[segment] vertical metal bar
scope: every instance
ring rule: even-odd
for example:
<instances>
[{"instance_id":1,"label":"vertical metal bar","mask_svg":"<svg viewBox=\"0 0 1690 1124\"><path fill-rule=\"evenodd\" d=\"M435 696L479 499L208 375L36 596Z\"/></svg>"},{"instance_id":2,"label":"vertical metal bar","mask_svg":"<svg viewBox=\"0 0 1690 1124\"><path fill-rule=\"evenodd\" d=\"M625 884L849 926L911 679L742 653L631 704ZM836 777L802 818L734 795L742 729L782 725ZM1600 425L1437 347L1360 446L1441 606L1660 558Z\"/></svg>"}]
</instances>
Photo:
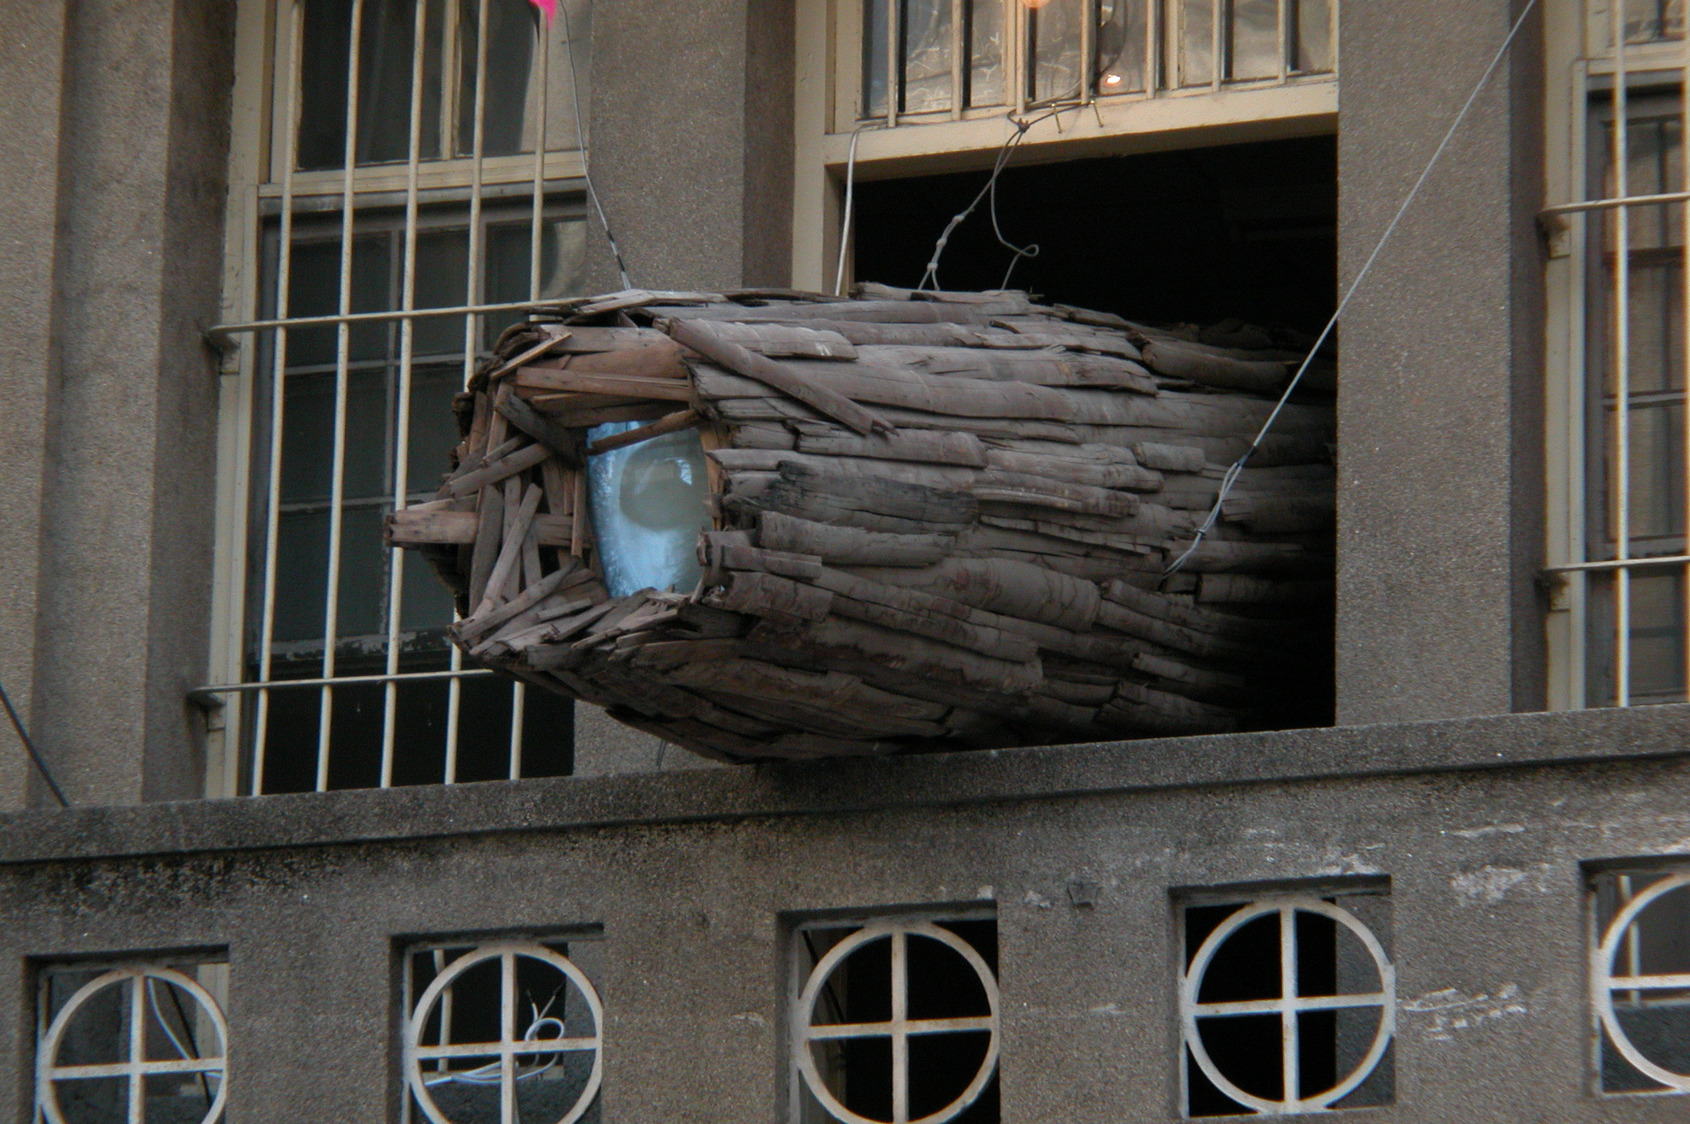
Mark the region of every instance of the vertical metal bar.
<instances>
[{"instance_id":1,"label":"vertical metal bar","mask_svg":"<svg viewBox=\"0 0 1690 1124\"><path fill-rule=\"evenodd\" d=\"M1220 91L1230 67L1228 57L1230 40L1231 0L1211 0L1211 89L1216 92Z\"/></svg>"},{"instance_id":2,"label":"vertical metal bar","mask_svg":"<svg viewBox=\"0 0 1690 1124\"><path fill-rule=\"evenodd\" d=\"M1277 24L1277 39L1279 46L1278 71L1278 82L1283 85L1288 79L1290 72L1290 65L1294 49L1293 33L1294 29L1291 7L1297 0L1277 0L1276 12Z\"/></svg>"},{"instance_id":3,"label":"vertical metal bar","mask_svg":"<svg viewBox=\"0 0 1690 1124\"><path fill-rule=\"evenodd\" d=\"M1163 84L1162 52L1159 48L1164 26L1163 5L1171 0L1138 0L1146 4L1145 81L1147 96L1154 97Z\"/></svg>"},{"instance_id":4,"label":"vertical metal bar","mask_svg":"<svg viewBox=\"0 0 1690 1124\"><path fill-rule=\"evenodd\" d=\"M418 197L427 1L415 4L405 215L401 309L408 312L414 309L418 226ZM408 493L409 417L413 388L414 342L414 318L401 319L396 428L393 503L394 511L406 506ZM405 550L391 549L389 555L388 624L386 642L386 674L391 676L399 673ZM391 681L385 684L380 787L391 787L394 764L398 683Z\"/></svg>"},{"instance_id":5,"label":"vertical metal bar","mask_svg":"<svg viewBox=\"0 0 1690 1124\"><path fill-rule=\"evenodd\" d=\"M951 0L951 116L953 120L961 118L965 100L966 32L969 0Z\"/></svg>"},{"instance_id":6,"label":"vertical metal bar","mask_svg":"<svg viewBox=\"0 0 1690 1124\"><path fill-rule=\"evenodd\" d=\"M1279 909L1280 930L1282 1067L1283 1099L1288 1111L1296 1111L1300 1104L1300 1040L1297 1011L1294 1002L1297 996L1298 961L1295 934L1295 908L1288 903Z\"/></svg>"},{"instance_id":7,"label":"vertical metal bar","mask_svg":"<svg viewBox=\"0 0 1690 1124\"><path fill-rule=\"evenodd\" d=\"M515 1049L518 1036L515 1025L516 1020L517 1000L515 954L510 952L501 954L500 1038L500 1124L516 1124L516 1094Z\"/></svg>"},{"instance_id":8,"label":"vertical metal bar","mask_svg":"<svg viewBox=\"0 0 1690 1124\"><path fill-rule=\"evenodd\" d=\"M540 300L542 285L541 261L542 253L545 164L547 141L549 89L549 58L551 39L548 24L537 18L538 60L536 90L534 155L531 204L529 300Z\"/></svg>"},{"instance_id":9,"label":"vertical metal bar","mask_svg":"<svg viewBox=\"0 0 1690 1124\"><path fill-rule=\"evenodd\" d=\"M1630 483L1629 252L1629 207L1623 203L1614 210L1615 236L1615 318L1616 468L1613 488L1617 545L1616 560L1630 559ZM1613 152L1616 196L1622 200L1629 195L1628 79L1623 0L1617 0L1610 6L1615 58L1613 102ZM1621 565L1615 572L1615 680L1616 706L1629 707L1631 694L1630 637L1630 568Z\"/></svg>"},{"instance_id":10,"label":"vertical metal bar","mask_svg":"<svg viewBox=\"0 0 1690 1124\"><path fill-rule=\"evenodd\" d=\"M894 128L897 124L904 83L904 63L902 58L901 23L904 0L884 0L888 7L888 17L886 23L887 47L887 125Z\"/></svg>"},{"instance_id":11,"label":"vertical metal bar","mask_svg":"<svg viewBox=\"0 0 1690 1124\"><path fill-rule=\"evenodd\" d=\"M531 205L529 293L530 300L540 300L542 285L541 265L543 240L544 183L549 82L550 37L548 24L537 19L538 59L536 89L534 160ZM509 779L520 779L522 772L524 725L526 702L525 684L518 682L513 684L512 705L512 721L508 770Z\"/></svg>"},{"instance_id":12,"label":"vertical metal bar","mask_svg":"<svg viewBox=\"0 0 1690 1124\"><path fill-rule=\"evenodd\" d=\"M1640 937L1635 919L1625 933L1626 976L1634 978L1639 975L1641 958ZM1630 903L1634 896L1634 889L1631 875L1621 875L1617 878L1619 893L1618 911L1623 911ZM1641 1002L1641 991L1632 989L1628 994L1630 1003L1635 1006Z\"/></svg>"},{"instance_id":13,"label":"vertical metal bar","mask_svg":"<svg viewBox=\"0 0 1690 1124\"><path fill-rule=\"evenodd\" d=\"M446 745L442 782L446 784L456 783L459 745L458 729L461 713L462 681L455 676L448 680L447 694ZM455 672L461 670L463 665L461 651L455 644L451 647L449 669Z\"/></svg>"},{"instance_id":14,"label":"vertical metal bar","mask_svg":"<svg viewBox=\"0 0 1690 1124\"><path fill-rule=\"evenodd\" d=\"M1095 44L1097 0L1078 0L1081 20L1080 35L1080 52L1081 56L1079 101L1083 105L1092 103L1095 99L1096 79L1095 68L1096 58Z\"/></svg>"},{"instance_id":15,"label":"vertical metal bar","mask_svg":"<svg viewBox=\"0 0 1690 1124\"><path fill-rule=\"evenodd\" d=\"M488 9L490 0L480 0L477 10L477 33L472 132L472 170L467 237L468 241L466 295L470 301L480 301L484 271L484 249L481 225L483 190ZM461 690L456 679L448 689L448 721L445 783L455 783L457 771ZM466 388L473 375L481 330L481 315L467 314L464 327L463 381ZM454 646L452 656L452 670L461 668L461 652Z\"/></svg>"},{"instance_id":16,"label":"vertical metal bar","mask_svg":"<svg viewBox=\"0 0 1690 1124\"><path fill-rule=\"evenodd\" d=\"M270 417L262 604L259 637L258 681L267 682L272 678L272 645L274 636L286 367L288 332L284 326L275 330ZM297 160L300 58L303 36L303 5L297 0L289 8L289 63L287 76L284 151L277 247L276 318L285 320L289 314L294 186L294 171ZM259 690L255 708L251 795L262 793L267 740L270 691Z\"/></svg>"},{"instance_id":17,"label":"vertical metal bar","mask_svg":"<svg viewBox=\"0 0 1690 1124\"><path fill-rule=\"evenodd\" d=\"M909 1078L907 933L901 928L895 928L891 934L891 1030L893 1098L893 1124L908 1124L910 1116Z\"/></svg>"},{"instance_id":18,"label":"vertical metal bar","mask_svg":"<svg viewBox=\"0 0 1690 1124\"><path fill-rule=\"evenodd\" d=\"M144 977L140 970L135 970L129 980L130 1003L129 1020L129 1065L127 1107L127 1124L144 1124L145 1102L145 1079L142 1066L145 1060L145 1011L143 991Z\"/></svg>"},{"instance_id":19,"label":"vertical metal bar","mask_svg":"<svg viewBox=\"0 0 1690 1124\"><path fill-rule=\"evenodd\" d=\"M1026 4L1007 0L1009 11L1005 24L1006 52L1006 79L1013 82L1014 95L1012 103L1018 115L1026 112L1035 69L1032 58L1031 25L1032 13Z\"/></svg>"},{"instance_id":20,"label":"vertical metal bar","mask_svg":"<svg viewBox=\"0 0 1690 1124\"><path fill-rule=\"evenodd\" d=\"M324 623L323 679L335 677L344 492L344 478L351 325L344 322L338 325L334 401L334 434L331 468L330 517ZM338 314L351 313L357 138L363 0L352 0L347 73L348 88L343 162ZM330 741L333 710L333 686L323 685L321 695L315 788L322 792L328 788Z\"/></svg>"},{"instance_id":21,"label":"vertical metal bar","mask_svg":"<svg viewBox=\"0 0 1690 1124\"><path fill-rule=\"evenodd\" d=\"M458 127L460 115L459 106L461 97L460 40L461 0L441 0L441 45L440 62L442 86L440 104L440 155L442 159L455 159L458 155ZM418 0L422 3L430 3L434 0Z\"/></svg>"},{"instance_id":22,"label":"vertical metal bar","mask_svg":"<svg viewBox=\"0 0 1690 1124\"><path fill-rule=\"evenodd\" d=\"M520 681L511 683L511 699L512 715L509 740L508 779L513 780L521 779L522 774L524 722L524 715L526 700L526 684Z\"/></svg>"},{"instance_id":23,"label":"vertical metal bar","mask_svg":"<svg viewBox=\"0 0 1690 1124\"><path fill-rule=\"evenodd\" d=\"M440 1022L437 1040L440 1046L451 1044L451 1026L454 1010L454 987L449 985L442 990L439 999ZM437 976L445 971L445 949L435 948L432 953L434 969ZM450 1068L448 1058L442 1057L436 1060L435 1067L437 1071L444 1072Z\"/></svg>"},{"instance_id":24,"label":"vertical metal bar","mask_svg":"<svg viewBox=\"0 0 1690 1124\"><path fill-rule=\"evenodd\" d=\"M1681 468L1684 493L1683 532L1679 550L1690 554L1690 205L1679 204L1681 236L1683 240L1681 263L1681 320L1680 394L1682 463ZM1681 42L1680 89L1680 181L1673 183L1663 174L1661 181L1664 192L1686 190L1685 167L1690 155L1690 35ZM1684 678L1680 681L1684 701L1690 701L1690 563L1681 573L1680 659ZM1670 167L1670 156L1663 150L1663 172Z\"/></svg>"}]
</instances>

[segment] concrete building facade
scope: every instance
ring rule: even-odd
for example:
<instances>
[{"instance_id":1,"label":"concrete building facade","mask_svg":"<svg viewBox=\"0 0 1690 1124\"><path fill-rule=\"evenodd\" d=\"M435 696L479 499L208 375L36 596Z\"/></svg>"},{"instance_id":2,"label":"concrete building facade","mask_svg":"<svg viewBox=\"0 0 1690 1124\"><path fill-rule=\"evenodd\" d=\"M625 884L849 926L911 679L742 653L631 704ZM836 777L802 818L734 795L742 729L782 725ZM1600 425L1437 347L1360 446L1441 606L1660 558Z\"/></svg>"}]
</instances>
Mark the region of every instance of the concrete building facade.
<instances>
[{"instance_id":1,"label":"concrete building facade","mask_svg":"<svg viewBox=\"0 0 1690 1124\"><path fill-rule=\"evenodd\" d=\"M1017 150L1029 184L1056 201L1082 162L1106 160L1125 186L1180 158L1228 147L1237 195L1272 194L1326 143L1337 161L1326 271L1347 288L1512 31L1515 38L1342 317L1333 723L1330 728L855 761L716 769L577 707L570 750L540 777L518 768L406 785L394 702L360 754L389 745L378 783L330 782L328 709L307 713L319 783L269 784L249 745L261 693L239 687L259 570L229 528L262 522L261 443L250 423L276 336L213 330L275 314L274 230L313 231L308 167L282 189L269 120L293 120L277 94L292 4L1 0L0 412L9 454L0 503L0 678L72 807L59 809L10 732L0 737L0 1117L23 1120L380 1120L1115 1121L1340 1109L1364 1120L1675 1120L1689 1091L1690 714L1683 685L1683 518L1667 519L1636 578L1629 530L1604 554L1603 518L1567 481L1607 455L1571 423L1603 431L1617 377L1624 449L1644 390L1683 412L1684 334L1603 367L1601 340L1599 302L1657 291L1636 254L1656 253L1668 319L1683 320L1683 8L1555 0L1351 0L1333 9L1332 71L1239 85L1215 67L1207 100L1148 82L1136 108L1096 95L1103 65L1083 63L1083 96ZM579 246L576 291L622 287L583 180L588 167L635 284L652 289L832 288L847 178L873 223L955 175L978 187L1006 135L1001 111L874 122L861 40L876 8L798 0L594 0L568 63L584 122L560 147L517 141L499 189L400 176L369 187L371 209L488 208L532 198L534 290L545 219L548 262ZM487 1081L462 1080L428 984L484 948L509 985L492 991ZM548 1054L517 1049L545 1015L519 998L539 949L580 969ZM980 1009L918 977L946 954L982 969ZM1651 207L1676 233L1603 235L1605 216ZM1600 152L1663 119L1648 159L1622 146L1619 178ZM842 970L854 933L880 939L891 960ZM1267 1019L1263 1039L1209 1032L1226 1017ZM888 1058L825 1028L874 1025ZM1055 17L1028 3L1004 43ZM1281 37L1318 4L1273 7ZM1243 23L1213 33L1241 67ZM1666 441L1660 471L1683 476L1683 444ZM524 127L549 138L569 100ZM861 996L889 979L889 1013ZM472 280L462 305L500 303ZM1619 508L1652 518L1622 482ZM1676 564L1677 593L1647 584ZM1102 28L1113 7L1078 4Z\"/></svg>"}]
</instances>

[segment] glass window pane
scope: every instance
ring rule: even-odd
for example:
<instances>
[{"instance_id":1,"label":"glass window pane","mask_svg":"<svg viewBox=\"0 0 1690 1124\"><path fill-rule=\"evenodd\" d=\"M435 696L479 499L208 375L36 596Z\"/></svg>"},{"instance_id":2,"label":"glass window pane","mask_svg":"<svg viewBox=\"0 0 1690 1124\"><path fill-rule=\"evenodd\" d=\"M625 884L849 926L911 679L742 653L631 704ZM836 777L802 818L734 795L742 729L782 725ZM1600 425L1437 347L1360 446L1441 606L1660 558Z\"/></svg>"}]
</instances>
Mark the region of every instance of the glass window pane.
<instances>
[{"instance_id":1,"label":"glass window pane","mask_svg":"<svg viewBox=\"0 0 1690 1124\"><path fill-rule=\"evenodd\" d=\"M903 23L902 27L903 67L902 112L913 113L949 109L952 103L952 63L951 0L903 0Z\"/></svg>"},{"instance_id":2,"label":"glass window pane","mask_svg":"<svg viewBox=\"0 0 1690 1124\"><path fill-rule=\"evenodd\" d=\"M273 642L279 646L294 641L322 640L327 580L327 560L329 529L328 512L320 511L282 513L279 521L276 563L277 572Z\"/></svg>"},{"instance_id":3,"label":"glass window pane","mask_svg":"<svg viewBox=\"0 0 1690 1124\"><path fill-rule=\"evenodd\" d=\"M887 55L888 5L894 0L864 0L863 33L863 67L864 115L872 117L884 116L887 110L888 59Z\"/></svg>"},{"instance_id":4,"label":"glass window pane","mask_svg":"<svg viewBox=\"0 0 1690 1124\"><path fill-rule=\"evenodd\" d=\"M409 445L407 463L407 489L414 497L431 498L449 468L448 453L459 441L457 421L452 411L452 401L462 387L462 368L456 365L416 366L412 372L409 411Z\"/></svg>"},{"instance_id":5,"label":"glass window pane","mask_svg":"<svg viewBox=\"0 0 1690 1124\"><path fill-rule=\"evenodd\" d=\"M371 654L378 654L385 646L374 639L385 635L388 549L383 542L383 523L391 505L384 504L343 509L337 628L340 638L369 637L373 642L366 646ZM379 666L366 671L380 671Z\"/></svg>"},{"instance_id":6,"label":"glass window pane","mask_svg":"<svg viewBox=\"0 0 1690 1124\"><path fill-rule=\"evenodd\" d=\"M432 308L460 306L468 303L468 235L465 227L450 229L431 229L418 234L414 301L417 308ZM462 355L465 332L462 317L453 316L417 319L413 331L413 349L416 356L443 356Z\"/></svg>"},{"instance_id":7,"label":"glass window pane","mask_svg":"<svg viewBox=\"0 0 1690 1124\"><path fill-rule=\"evenodd\" d=\"M1682 701L1684 697L1684 586L1682 573L1657 572L1635 575L1631 582L1631 607L1630 620L1632 701L1640 703Z\"/></svg>"},{"instance_id":8,"label":"glass window pane","mask_svg":"<svg viewBox=\"0 0 1690 1124\"><path fill-rule=\"evenodd\" d=\"M1653 403L1631 408L1629 430L1630 466L1630 529L1634 554L1663 554L1676 552L1676 536L1681 535L1684 527L1684 416L1682 404ZM1667 542L1648 542L1659 538L1673 538Z\"/></svg>"},{"instance_id":9,"label":"glass window pane","mask_svg":"<svg viewBox=\"0 0 1690 1124\"><path fill-rule=\"evenodd\" d=\"M546 66L548 106L546 124L547 149L552 152L581 148L581 140L577 135L577 124L590 134L591 128L585 101L590 91L592 0L560 0L558 17L546 32L548 47ZM523 149L532 150L532 128L526 128ZM577 89L582 100L577 117L575 100ZM572 80L571 65L576 72Z\"/></svg>"},{"instance_id":10,"label":"glass window pane","mask_svg":"<svg viewBox=\"0 0 1690 1124\"><path fill-rule=\"evenodd\" d=\"M1031 97L1036 103L1077 98L1080 91L1081 73L1081 25L1086 7L1083 0L1049 0L1029 13L1029 30L1033 65Z\"/></svg>"},{"instance_id":11,"label":"glass window pane","mask_svg":"<svg viewBox=\"0 0 1690 1124\"><path fill-rule=\"evenodd\" d=\"M1334 62L1332 38L1332 0L1293 0L1294 39L1295 55L1292 61L1292 70L1305 73L1328 72L1333 69Z\"/></svg>"},{"instance_id":12,"label":"glass window pane","mask_svg":"<svg viewBox=\"0 0 1690 1124\"><path fill-rule=\"evenodd\" d=\"M968 105L973 106L1003 105L1007 100L1004 45L1004 0L970 0L966 8L969 20Z\"/></svg>"},{"instance_id":13,"label":"glass window pane","mask_svg":"<svg viewBox=\"0 0 1690 1124\"><path fill-rule=\"evenodd\" d=\"M359 55L357 160L359 164L404 161L408 156L416 0L363 0ZM331 170L343 167L353 0L306 0L300 64L300 118L297 166L302 170ZM423 116L419 156L428 159L439 155L439 80L437 62L441 38L439 21L431 10L426 44Z\"/></svg>"},{"instance_id":14,"label":"glass window pane","mask_svg":"<svg viewBox=\"0 0 1690 1124\"><path fill-rule=\"evenodd\" d=\"M299 126L296 155L297 167L302 170L333 169L343 167L348 86L348 61L350 56L352 0L307 0L304 4L299 75Z\"/></svg>"},{"instance_id":15,"label":"glass window pane","mask_svg":"<svg viewBox=\"0 0 1690 1124\"><path fill-rule=\"evenodd\" d=\"M528 0L459 0L459 54L458 155L466 156L474 153L476 89L480 47L480 8L485 3L487 20L486 75L482 151L485 156L513 155L524 151L524 129L530 113L529 80L540 13Z\"/></svg>"},{"instance_id":16,"label":"glass window pane","mask_svg":"<svg viewBox=\"0 0 1690 1124\"><path fill-rule=\"evenodd\" d=\"M1104 95L1144 91L1147 87L1146 81L1148 0L1099 0L1098 16L1096 77L1098 93Z\"/></svg>"},{"instance_id":17,"label":"glass window pane","mask_svg":"<svg viewBox=\"0 0 1690 1124\"><path fill-rule=\"evenodd\" d=\"M1243 80L1275 77L1279 74L1280 52L1278 21L1279 0L1232 0L1230 7L1230 55L1229 78Z\"/></svg>"},{"instance_id":18,"label":"glass window pane","mask_svg":"<svg viewBox=\"0 0 1690 1124\"><path fill-rule=\"evenodd\" d=\"M689 592L701 576L696 556L697 536L709 524L705 509L706 473L701 441L696 430L663 436L596 456L589 461L589 498L609 591L615 597L627 596L644 588ZM633 429L639 423L613 423L590 430L590 440Z\"/></svg>"},{"instance_id":19,"label":"glass window pane","mask_svg":"<svg viewBox=\"0 0 1690 1124\"><path fill-rule=\"evenodd\" d=\"M1185 86L1209 84L1214 76L1213 38L1214 30L1214 7L1220 0L1176 0L1179 85Z\"/></svg>"}]
</instances>

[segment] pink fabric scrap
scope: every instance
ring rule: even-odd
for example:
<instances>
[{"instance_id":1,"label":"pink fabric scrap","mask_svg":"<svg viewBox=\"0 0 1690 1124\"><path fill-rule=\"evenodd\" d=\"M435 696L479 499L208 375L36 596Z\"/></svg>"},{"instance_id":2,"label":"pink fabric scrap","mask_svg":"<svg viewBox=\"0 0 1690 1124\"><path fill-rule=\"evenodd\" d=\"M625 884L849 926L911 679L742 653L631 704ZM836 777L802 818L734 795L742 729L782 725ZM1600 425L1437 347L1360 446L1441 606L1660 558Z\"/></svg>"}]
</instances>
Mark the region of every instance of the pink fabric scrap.
<instances>
[{"instance_id":1,"label":"pink fabric scrap","mask_svg":"<svg viewBox=\"0 0 1690 1124\"><path fill-rule=\"evenodd\" d=\"M541 10L545 14L548 25L556 18L557 12L558 0L529 0L533 5Z\"/></svg>"}]
</instances>

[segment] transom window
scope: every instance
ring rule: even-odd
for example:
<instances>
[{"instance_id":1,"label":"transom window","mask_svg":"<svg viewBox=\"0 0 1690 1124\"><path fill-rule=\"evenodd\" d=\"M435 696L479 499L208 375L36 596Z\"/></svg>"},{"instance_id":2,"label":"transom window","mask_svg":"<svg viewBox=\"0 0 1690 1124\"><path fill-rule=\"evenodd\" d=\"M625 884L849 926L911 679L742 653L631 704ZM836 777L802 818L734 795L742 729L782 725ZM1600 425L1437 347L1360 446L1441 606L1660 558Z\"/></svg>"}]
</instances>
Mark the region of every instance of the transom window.
<instances>
[{"instance_id":1,"label":"transom window","mask_svg":"<svg viewBox=\"0 0 1690 1124\"><path fill-rule=\"evenodd\" d=\"M1550 7L1551 73L1563 81L1550 110L1550 139L1569 141L1551 170L1551 206L1544 216L1552 258L1549 281L1555 300L1551 353L1561 393L1551 393L1551 655L1556 667L1551 700L1557 706L1617 706L1686 700L1687 619L1686 476L1685 346L1686 185L1684 158L1684 6L1681 0L1629 1L1588 0L1580 9ZM1571 25L1568 11L1581 11L1583 23Z\"/></svg>"},{"instance_id":2,"label":"transom window","mask_svg":"<svg viewBox=\"0 0 1690 1124\"><path fill-rule=\"evenodd\" d=\"M895 125L901 122L964 117L974 111L1005 112L1163 91L1196 91L1240 84L1280 84L1300 79L1330 77L1336 68L1336 0L988 0L863 0L860 24L848 25L849 38L860 43L859 82L846 96L859 120Z\"/></svg>"},{"instance_id":3,"label":"transom window","mask_svg":"<svg viewBox=\"0 0 1690 1124\"><path fill-rule=\"evenodd\" d=\"M1382 942L1361 914L1383 921L1385 897L1379 892L1341 894L1285 894L1223 904L1196 900L1180 909L1185 960L1179 983L1186 1113L1193 1117L1245 1114L1281 1115L1387 1103L1392 1081L1386 1061L1394 1029L1394 970Z\"/></svg>"},{"instance_id":4,"label":"transom window","mask_svg":"<svg viewBox=\"0 0 1690 1124\"><path fill-rule=\"evenodd\" d=\"M590 21L589 0L569 0L551 23L527 0L242 0L237 133L233 161L226 324L219 334L234 346L225 365L216 683L195 697L223 704L210 792L218 795L513 778L570 771L573 715L567 702L466 666L446 635L456 613L452 595L426 566L382 545L383 519L396 508L434 496L456 436L451 404L501 331L532 306L583 291L582 145Z\"/></svg>"},{"instance_id":5,"label":"transom window","mask_svg":"<svg viewBox=\"0 0 1690 1124\"><path fill-rule=\"evenodd\" d=\"M961 914L928 919L905 917L852 922L812 922L797 928L794 992L791 1002L794 1120L851 1124L985 1124L998 1120L996 1074L999 1045L999 1003L995 971L995 922L990 914Z\"/></svg>"},{"instance_id":6,"label":"transom window","mask_svg":"<svg viewBox=\"0 0 1690 1124\"><path fill-rule=\"evenodd\" d=\"M44 1124L145 1124L155 1121L213 1124L222 1118L226 1097L226 1023L211 988L221 988L225 966L206 962L94 966L55 966L41 972L39 989L35 1105Z\"/></svg>"},{"instance_id":7,"label":"transom window","mask_svg":"<svg viewBox=\"0 0 1690 1124\"><path fill-rule=\"evenodd\" d=\"M1592 957L1592 998L1598 1024L1598 1069L1602 1091L1614 1093L1690 1093L1690 870L1683 869L1607 871L1596 874L1592 884L1595 939Z\"/></svg>"}]
</instances>

